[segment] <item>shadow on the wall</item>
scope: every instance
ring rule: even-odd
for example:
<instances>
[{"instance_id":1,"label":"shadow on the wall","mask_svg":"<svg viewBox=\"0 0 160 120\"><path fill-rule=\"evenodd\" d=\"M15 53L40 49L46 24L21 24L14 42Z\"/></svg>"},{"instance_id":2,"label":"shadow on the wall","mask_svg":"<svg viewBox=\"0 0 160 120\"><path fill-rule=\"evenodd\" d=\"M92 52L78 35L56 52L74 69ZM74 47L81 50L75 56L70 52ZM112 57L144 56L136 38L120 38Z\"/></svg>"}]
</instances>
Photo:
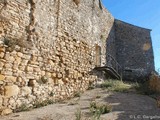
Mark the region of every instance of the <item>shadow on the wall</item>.
<instances>
[{"instance_id":1,"label":"shadow on the wall","mask_svg":"<svg viewBox=\"0 0 160 120\"><path fill-rule=\"evenodd\" d=\"M95 70L93 70L94 76L95 74L98 78L99 79L115 79L115 78L117 79L121 78L121 75L122 71L121 67L117 61L116 56L116 49L115 36L115 32L114 23L110 30L108 35L107 36L109 37L105 38L101 37L103 44L101 47L102 47L101 56L99 56L101 61L100 66L99 65L97 71ZM96 55L96 59L98 59L97 57L97 53ZM116 77L119 76L119 78ZM101 67L105 67L103 68ZM104 40L106 41L103 41ZM106 50L103 50L104 49ZM95 68L96 70L96 67ZM106 70L105 68L106 67Z\"/></svg>"}]
</instances>

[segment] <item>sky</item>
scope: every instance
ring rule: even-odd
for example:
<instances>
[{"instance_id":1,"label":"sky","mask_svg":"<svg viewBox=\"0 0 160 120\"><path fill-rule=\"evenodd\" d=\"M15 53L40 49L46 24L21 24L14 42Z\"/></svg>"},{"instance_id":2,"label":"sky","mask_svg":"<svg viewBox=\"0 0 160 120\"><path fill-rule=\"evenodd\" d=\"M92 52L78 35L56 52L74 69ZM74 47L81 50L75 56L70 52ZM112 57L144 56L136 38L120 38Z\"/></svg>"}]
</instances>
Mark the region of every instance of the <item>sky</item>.
<instances>
[{"instance_id":1,"label":"sky","mask_svg":"<svg viewBox=\"0 0 160 120\"><path fill-rule=\"evenodd\" d=\"M145 28L152 29L151 35L152 39L152 43L154 52L155 65L156 71L159 67L160 69L160 0L102 0L102 1L104 5L110 12L115 18L132 24L138 26Z\"/></svg>"}]
</instances>

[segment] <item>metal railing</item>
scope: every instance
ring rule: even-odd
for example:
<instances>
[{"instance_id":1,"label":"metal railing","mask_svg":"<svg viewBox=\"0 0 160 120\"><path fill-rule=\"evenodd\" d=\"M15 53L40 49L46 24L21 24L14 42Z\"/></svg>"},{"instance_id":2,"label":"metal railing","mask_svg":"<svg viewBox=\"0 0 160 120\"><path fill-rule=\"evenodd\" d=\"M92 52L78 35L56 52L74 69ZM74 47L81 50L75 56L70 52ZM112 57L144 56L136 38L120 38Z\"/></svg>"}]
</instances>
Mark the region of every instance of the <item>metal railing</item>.
<instances>
[{"instance_id":1,"label":"metal railing","mask_svg":"<svg viewBox=\"0 0 160 120\"><path fill-rule=\"evenodd\" d=\"M102 64L96 65L95 69L97 70L104 71L108 72L111 76L115 78L123 80L122 79L122 68L119 64L114 57L109 54L105 54L107 55L101 55L101 59L102 57L105 58L106 57L105 61L106 59L106 63L104 64Z\"/></svg>"},{"instance_id":2,"label":"metal railing","mask_svg":"<svg viewBox=\"0 0 160 120\"><path fill-rule=\"evenodd\" d=\"M113 69L118 73L121 78L122 78L122 68L119 64L115 59L114 57L109 54L106 54L106 66L112 68Z\"/></svg>"}]
</instances>

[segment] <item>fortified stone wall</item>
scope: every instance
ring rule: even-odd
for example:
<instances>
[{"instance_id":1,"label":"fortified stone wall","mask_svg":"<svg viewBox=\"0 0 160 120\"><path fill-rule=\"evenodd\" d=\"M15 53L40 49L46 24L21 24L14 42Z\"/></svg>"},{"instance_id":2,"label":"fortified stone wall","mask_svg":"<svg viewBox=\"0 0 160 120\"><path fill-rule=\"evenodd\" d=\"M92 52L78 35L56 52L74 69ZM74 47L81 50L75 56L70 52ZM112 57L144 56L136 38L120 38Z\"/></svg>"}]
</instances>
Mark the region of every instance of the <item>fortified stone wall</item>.
<instances>
[{"instance_id":1,"label":"fortified stone wall","mask_svg":"<svg viewBox=\"0 0 160 120\"><path fill-rule=\"evenodd\" d=\"M123 72L123 79L132 80L139 80L137 81L145 80L146 77L153 71L154 71L154 59L152 45L150 33L151 30L135 26L118 20L115 20L115 24L116 40L116 55L118 63L122 66Z\"/></svg>"},{"instance_id":2,"label":"fortified stone wall","mask_svg":"<svg viewBox=\"0 0 160 120\"><path fill-rule=\"evenodd\" d=\"M115 68L116 67L114 62L116 62L113 60L116 60L116 45L115 30L115 26L116 25L112 26L111 30L108 36L106 43L106 53L107 57L106 55L107 64L105 65Z\"/></svg>"},{"instance_id":3,"label":"fortified stone wall","mask_svg":"<svg viewBox=\"0 0 160 120\"><path fill-rule=\"evenodd\" d=\"M112 16L99 2L99 0L90 0L77 2L73 0L50 0L46 1L40 0L4 0L0 2L0 53L0 111L6 108L9 108L13 110L24 104L31 106L38 101L42 101L47 99L56 100L66 99L73 96L77 92L86 90L88 88L89 84L96 80L97 76L91 72L96 65L95 61L96 57L95 45L99 45L101 47L102 61L105 65L106 41L112 28L115 19Z\"/></svg>"}]
</instances>

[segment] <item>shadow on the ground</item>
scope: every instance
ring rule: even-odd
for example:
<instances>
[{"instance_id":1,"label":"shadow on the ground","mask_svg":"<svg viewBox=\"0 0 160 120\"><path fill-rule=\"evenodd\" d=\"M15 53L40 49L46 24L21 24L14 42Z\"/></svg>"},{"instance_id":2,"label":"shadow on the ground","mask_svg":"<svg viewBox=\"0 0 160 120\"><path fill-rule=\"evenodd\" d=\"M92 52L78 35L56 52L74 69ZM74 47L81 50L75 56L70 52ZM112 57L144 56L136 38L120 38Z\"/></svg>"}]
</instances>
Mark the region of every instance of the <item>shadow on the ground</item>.
<instances>
[{"instance_id":1,"label":"shadow on the ground","mask_svg":"<svg viewBox=\"0 0 160 120\"><path fill-rule=\"evenodd\" d=\"M113 110L112 113L116 113L116 116L117 114L116 120L137 120L146 119L144 120L152 119L151 117L155 118L155 120L156 120L160 119L160 109L157 107L156 100L148 96L142 95L131 93L127 93L113 92L113 93L103 99L104 102L112 103L110 104L113 106Z\"/></svg>"}]
</instances>

